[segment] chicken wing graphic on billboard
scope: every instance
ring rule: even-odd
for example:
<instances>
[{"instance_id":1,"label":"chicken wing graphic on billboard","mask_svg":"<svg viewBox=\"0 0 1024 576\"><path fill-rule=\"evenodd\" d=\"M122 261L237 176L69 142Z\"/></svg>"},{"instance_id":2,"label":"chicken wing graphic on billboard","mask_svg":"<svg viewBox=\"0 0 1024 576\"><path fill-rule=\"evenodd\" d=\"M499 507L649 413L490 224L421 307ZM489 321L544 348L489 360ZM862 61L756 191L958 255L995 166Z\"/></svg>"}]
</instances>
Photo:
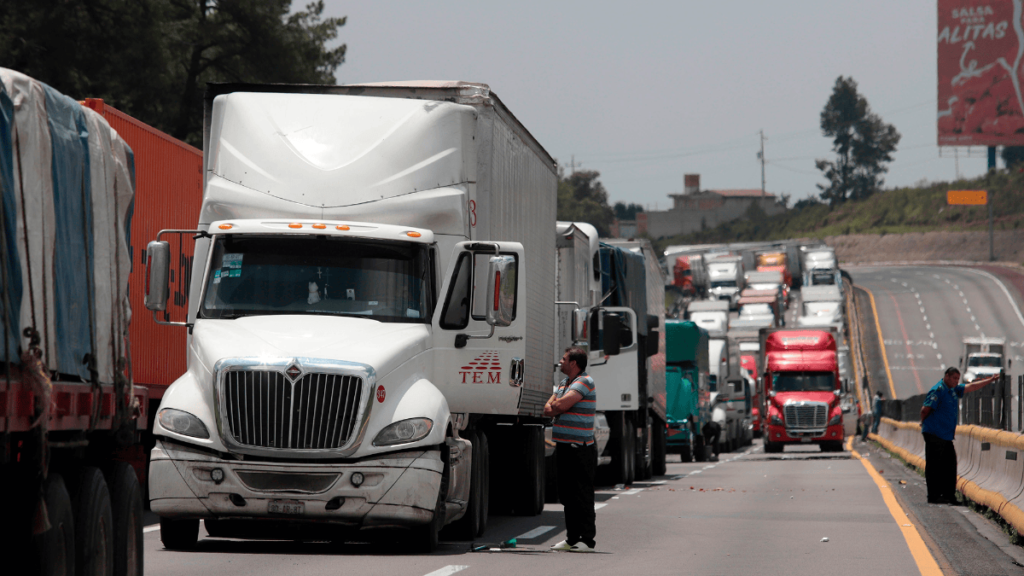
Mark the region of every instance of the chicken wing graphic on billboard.
<instances>
[{"instance_id":1,"label":"chicken wing graphic on billboard","mask_svg":"<svg viewBox=\"0 0 1024 576\"><path fill-rule=\"evenodd\" d=\"M1024 57L1024 0L938 0L938 36L937 40L938 72L938 146L975 146L1024 145L1024 98L1022 94L1021 75Z\"/></svg>"}]
</instances>

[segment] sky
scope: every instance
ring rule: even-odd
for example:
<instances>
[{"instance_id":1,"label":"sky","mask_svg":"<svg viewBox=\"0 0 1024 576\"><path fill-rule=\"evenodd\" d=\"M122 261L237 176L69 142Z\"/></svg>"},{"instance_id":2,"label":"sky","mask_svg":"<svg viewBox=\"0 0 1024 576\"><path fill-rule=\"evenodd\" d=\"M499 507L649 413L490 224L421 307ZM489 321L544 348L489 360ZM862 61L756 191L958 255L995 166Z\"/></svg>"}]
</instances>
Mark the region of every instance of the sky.
<instances>
[{"instance_id":1,"label":"sky","mask_svg":"<svg viewBox=\"0 0 1024 576\"><path fill-rule=\"evenodd\" d=\"M460 80L486 83L560 164L598 172L612 202L640 203L648 210L669 208L669 194L682 192L684 174L700 173L702 189L761 188L760 131L764 133L766 191L790 194L793 201L819 194L816 185L825 181L813 163L816 158L832 158L831 141L820 133L820 115L838 76L854 77L873 110L903 135L884 181L887 188L911 185L981 175L987 167L985 148L939 148L936 143L937 0L860 0L853 2L822 0L622 2L544 1L486 2L457 0L421 2L325 0L325 15L349 17L335 44L347 44L346 62L335 72L340 84L395 80Z\"/></svg>"}]
</instances>

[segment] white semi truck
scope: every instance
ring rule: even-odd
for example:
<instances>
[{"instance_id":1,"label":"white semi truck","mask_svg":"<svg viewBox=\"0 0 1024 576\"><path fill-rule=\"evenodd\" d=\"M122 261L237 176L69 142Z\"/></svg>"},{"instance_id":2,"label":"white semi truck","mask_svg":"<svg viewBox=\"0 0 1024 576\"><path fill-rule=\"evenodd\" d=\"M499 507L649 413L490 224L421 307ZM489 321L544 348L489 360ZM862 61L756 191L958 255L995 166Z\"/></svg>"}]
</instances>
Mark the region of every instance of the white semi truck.
<instances>
[{"instance_id":1,"label":"white semi truck","mask_svg":"<svg viewBox=\"0 0 1024 576\"><path fill-rule=\"evenodd\" d=\"M1005 338L997 337L964 337L962 343L962 352L959 363L963 381L969 383L977 379L989 377L1009 368L1012 362L1006 359L1005 353L1006 345Z\"/></svg>"},{"instance_id":2,"label":"white semi truck","mask_svg":"<svg viewBox=\"0 0 1024 576\"><path fill-rule=\"evenodd\" d=\"M741 256L719 256L708 261L707 268L709 283L709 293L715 298L728 301L732 310L736 308L739 295L744 287L744 274Z\"/></svg>"},{"instance_id":3,"label":"white semi truck","mask_svg":"<svg viewBox=\"0 0 1024 576\"><path fill-rule=\"evenodd\" d=\"M554 301L556 172L552 158L486 85L460 82L420 82L347 86L211 85L207 92L204 132L204 200L196 231L166 231L149 247L147 307L157 313L167 305L168 234L186 233L197 238L188 310L188 369L165 393L157 417L149 486L152 510L161 517L161 536L168 549L188 549L196 543L200 518L211 534L226 535L232 525L313 526L319 535L334 527L340 539L361 528L408 528L412 545L428 550L436 546L439 529L452 522L469 539L483 532L490 502L506 504L519 514L538 514L544 503L543 407L551 392L556 307Z\"/></svg>"}]
</instances>

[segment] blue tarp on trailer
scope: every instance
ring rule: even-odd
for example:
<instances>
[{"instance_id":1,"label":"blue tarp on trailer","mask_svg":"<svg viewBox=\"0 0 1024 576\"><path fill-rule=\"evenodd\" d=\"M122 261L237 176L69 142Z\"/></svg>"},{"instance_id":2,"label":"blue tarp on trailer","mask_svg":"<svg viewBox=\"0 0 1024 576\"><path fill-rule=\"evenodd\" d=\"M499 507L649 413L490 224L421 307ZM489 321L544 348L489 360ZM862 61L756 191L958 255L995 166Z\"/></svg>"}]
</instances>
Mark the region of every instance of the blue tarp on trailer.
<instances>
[{"instance_id":1,"label":"blue tarp on trailer","mask_svg":"<svg viewBox=\"0 0 1024 576\"><path fill-rule=\"evenodd\" d=\"M646 267L642 255L617 247L602 243L599 248L602 268L602 290L603 298L602 305L611 306L628 307L635 311L637 318L637 328L640 335L646 336L648 329L646 320L647 310Z\"/></svg>"}]
</instances>

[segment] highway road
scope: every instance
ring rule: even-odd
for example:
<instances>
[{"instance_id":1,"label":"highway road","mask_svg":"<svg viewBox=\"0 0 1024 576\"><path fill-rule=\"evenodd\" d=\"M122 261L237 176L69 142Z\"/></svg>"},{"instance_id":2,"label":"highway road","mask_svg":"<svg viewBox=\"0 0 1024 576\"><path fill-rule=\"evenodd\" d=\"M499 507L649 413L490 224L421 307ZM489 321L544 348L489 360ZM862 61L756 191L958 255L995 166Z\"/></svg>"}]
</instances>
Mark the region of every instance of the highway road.
<instances>
[{"instance_id":1,"label":"highway road","mask_svg":"<svg viewBox=\"0 0 1024 576\"><path fill-rule=\"evenodd\" d=\"M911 267L857 267L848 269L856 286L868 289L872 294L877 312L878 326L865 326L863 330L876 330L880 328L892 381L892 389L884 391L887 397L905 398L923 393L939 381L946 366L957 364L961 353L961 338L967 336L997 336L1006 338L1013 363L1010 374L1020 373L1024 340L1024 319L1014 298L1014 288L987 271L972 268L915 266Z\"/></svg>"},{"instance_id":2,"label":"highway road","mask_svg":"<svg viewBox=\"0 0 1024 576\"><path fill-rule=\"evenodd\" d=\"M756 445L742 453L723 454L721 462L681 463L672 456L667 476L628 487L601 489L597 496L598 554L549 553L546 548L564 538L564 521L560 505L547 505L544 514L533 518L493 517L484 541L493 543L519 536L517 551L469 553L470 542L444 542L436 554L423 556L405 554L400 546L383 539L368 543L264 542L203 539L195 552L164 551L157 529L145 534L146 573L150 576L211 574L256 576L348 574L368 575L519 574L701 574L785 573L790 576L832 574L908 575L919 572L903 534L906 519L898 523L882 498L882 492L860 461L847 454L822 453L810 447L768 456Z\"/></svg>"}]
</instances>

